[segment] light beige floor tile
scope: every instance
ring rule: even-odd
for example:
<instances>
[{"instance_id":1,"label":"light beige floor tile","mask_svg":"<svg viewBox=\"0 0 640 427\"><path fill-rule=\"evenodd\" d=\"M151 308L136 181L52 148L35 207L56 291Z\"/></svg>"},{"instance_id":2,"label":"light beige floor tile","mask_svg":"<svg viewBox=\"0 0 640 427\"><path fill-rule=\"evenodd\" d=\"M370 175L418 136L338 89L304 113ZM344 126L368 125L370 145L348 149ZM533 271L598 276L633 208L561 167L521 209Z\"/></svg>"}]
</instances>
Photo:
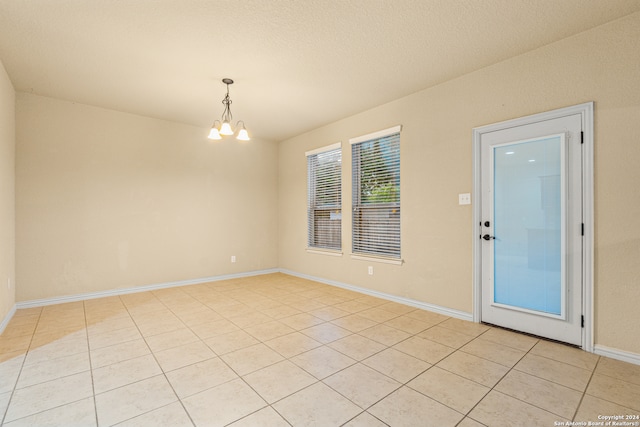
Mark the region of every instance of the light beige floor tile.
<instances>
[{"instance_id":1,"label":"light beige floor tile","mask_svg":"<svg viewBox=\"0 0 640 427\"><path fill-rule=\"evenodd\" d=\"M635 384L607 376L598 374L594 374L590 382L586 392L589 395L613 402L622 406L628 407L636 411L640 411L640 385Z\"/></svg>"},{"instance_id":2,"label":"light beige floor tile","mask_svg":"<svg viewBox=\"0 0 640 427\"><path fill-rule=\"evenodd\" d=\"M398 350L431 364L435 364L450 354L454 352L454 349L435 342L424 339L417 336L412 337L399 343L392 348Z\"/></svg>"},{"instance_id":3,"label":"light beige floor tile","mask_svg":"<svg viewBox=\"0 0 640 427\"><path fill-rule=\"evenodd\" d=\"M99 425L112 425L138 416L176 401L178 399L163 374L115 389L95 396L96 407L98 420Z\"/></svg>"},{"instance_id":4,"label":"light beige floor tile","mask_svg":"<svg viewBox=\"0 0 640 427\"><path fill-rule=\"evenodd\" d=\"M163 371L168 372L188 365L206 360L215 357L215 353L204 343L200 341L155 353L154 354Z\"/></svg>"},{"instance_id":5,"label":"light beige floor tile","mask_svg":"<svg viewBox=\"0 0 640 427\"><path fill-rule=\"evenodd\" d=\"M390 320L385 323L387 325L406 332L413 335L422 332L433 325L413 318L406 315L403 315Z\"/></svg>"},{"instance_id":6,"label":"light beige floor tile","mask_svg":"<svg viewBox=\"0 0 640 427\"><path fill-rule=\"evenodd\" d=\"M25 359L25 354L21 352L9 353L15 356L10 357L0 363L0 393L10 392L14 389Z\"/></svg>"},{"instance_id":7,"label":"light beige floor tile","mask_svg":"<svg viewBox=\"0 0 640 427\"><path fill-rule=\"evenodd\" d=\"M411 335L403 331L388 326L384 324L380 324L359 332L359 334L387 346L392 346L410 337Z\"/></svg>"},{"instance_id":8,"label":"light beige floor tile","mask_svg":"<svg viewBox=\"0 0 640 427\"><path fill-rule=\"evenodd\" d=\"M575 413L582 397L582 393L567 387L518 371L513 370L506 375L498 384L495 388L495 390L533 405L562 417L562 419L571 419Z\"/></svg>"},{"instance_id":9,"label":"light beige floor tile","mask_svg":"<svg viewBox=\"0 0 640 427\"><path fill-rule=\"evenodd\" d=\"M180 313L176 314L179 319L187 326L190 327L203 324L204 323L209 323L221 320L224 318L211 309L207 307L204 309L196 312Z\"/></svg>"},{"instance_id":10,"label":"light beige floor tile","mask_svg":"<svg viewBox=\"0 0 640 427\"><path fill-rule=\"evenodd\" d=\"M4 415L9 403L12 393L12 391L6 391L8 392L4 392L0 393L0 414Z\"/></svg>"},{"instance_id":11,"label":"light beige floor tile","mask_svg":"<svg viewBox=\"0 0 640 427\"><path fill-rule=\"evenodd\" d=\"M152 353L151 352L144 339L136 340L94 350L91 350L90 355L92 368L95 369L130 359L145 355Z\"/></svg>"},{"instance_id":12,"label":"light beige floor tile","mask_svg":"<svg viewBox=\"0 0 640 427\"><path fill-rule=\"evenodd\" d=\"M229 333L212 337L205 340L205 342L217 355L222 355L260 343L257 339L242 330L238 330Z\"/></svg>"},{"instance_id":13,"label":"light beige floor tile","mask_svg":"<svg viewBox=\"0 0 640 427\"><path fill-rule=\"evenodd\" d=\"M264 314L275 319L280 319L302 313L301 311L295 308L285 305L280 306L272 308L261 311Z\"/></svg>"},{"instance_id":14,"label":"light beige floor tile","mask_svg":"<svg viewBox=\"0 0 640 427\"><path fill-rule=\"evenodd\" d=\"M201 392L237 378L238 377L220 358L216 357L211 359L190 365L170 372L166 374L169 381L177 394L181 399Z\"/></svg>"},{"instance_id":15,"label":"light beige floor tile","mask_svg":"<svg viewBox=\"0 0 640 427\"><path fill-rule=\"evenodd\" d=\"M388 300L383 299L368 295L366 295L359 298L356 298L357 301L364 303L372 307L376 307L385 304L389 302Z\"/></svg>"},{"instance_id":16,"label":"light beige floor tile","mask_svg":"<svg viewBox=\"0 0 640 427\"><path fill-rule=\"evenodd\" d=\"M492 342L477 338L460 348L461 351L495 362L508 367L512 367L527 354L523 351Z\"/></svg>"},{"instance_id":17,"label":"light beige floor tile","mask_svg":"<svg viewBox=\"0 0 640 427\"><path fill-rule=\"evenodd\" d=\"M488 387L492 387L508 372L509 368L476 356L459 351L457 351L441 361L436 365L439 367Z\"/></svg>"},{"instance_id":18,"label":"light beige floor tile","mask_svg":"<svg viewBox=\"0 0 640 427\"><path fill-rule=\"evenodd\" d=\"M351 332L345 329L333 324L329 323L324 323L299 331L302 333L321 343L326 344L337 340L343 338L352 334Z\"/></svg>"},{"instance_id":19,"label":"light beige floor tile","mask_svg":"<svg viewBox=\"0 0 640 427\"><path fill-rule=\"evenodd\" d=\"M491 328L487 326L469 321L466 321L454 318L450 318L438 324L440 326L445 328L454 330L458 332L462 333L476 337L481 334L486 332Z\"/></svg>"},{"instance_id":20,"label":"light beige floor tile","mask_svg":"<svg viewBox=\"0 0 640 427\"><path fill-rule=\"evenodd\" d=\"M205 339L224 334L240 330L240 328L233 323L225 319L205 323L192 326L190 328L196 335L202 339Z\"/></svg>"},{"instance_id":21,"label":"light beige floor tile","mask_svg":"<svg viewBox=\"0 0 640 427\"><path fill-rule=\"evenodd\" d=\"M243 377L246 382L264 399L271 404L304 388L316 382L317 379L289 361L285 360L254 372Z\"/></svg>"},{"instance_id":22,"label":"light beige floor tile","mask_svg":"<svg viewBox=\"0 0 640 427\"><path fill-rule=\"evenodd\" d=\"M96 426L96 416L93 397L90 397L71 403L48 410L4 424L7 427L31 427L35 426L42 427L57 427L84 426L88 427L92 426Z\"/></svg>"},{"instance_id":23,"label":"light beige floor tile","mask_svg":"<svg viewBox=\"0 0 640 427\"><path fill-rule=\"evenodd\" d=\"M557 361L531 354L527 354L513 369L530 374L582 392L584 391L591 377L591 371L583 369Z\"/></svg>"},{"instance_id":24,"label":"light beige floor tile","mask_svg":"<svg viewBox=\"0 0 640 427\"><path fill-rule=\"evenodd\" d=\"M92 396L93 392L90 372L86 371L81 373L42 383L14 391L5 419L6 422L21 418L86 398Z\"/></svg>"},{"instance_id":25,"label":"light beige floor tile","mask_svg":"<svg viewBox=\"0 0 640 427\"><path fill-rule=\"evenodd\" d=\"M325 306L311 311L308 313L325 321L331 321L343 317L350 315L350 313L346 311L338 309L338 308L330 306Z\"/></svg>"},{"instance_id":26,"label":"light beige floor tile","mask_svg":"<svg viewBox=\"0 0 640 427\"><path fill-rule=\"evenodd\" d=\"M135 340L142 339L142 336L136 327L127 327L120 329L98 334L89 335L89 345L92 350Z\"/></svg>"},{"instance_id":27,"label":"light beige floor tile","mask_svg":"<svg viewBox=\"0 0 640 427\"><path fill-rule=\"evenodd\" d=\"M400 314L384 310L378 306L359 312L358 315L379 323L386 322L390 320L400 316Z\"/></svg>"},{"instance_id":28,"label":"light beige floor tile","mask_svg":"<svg viewBox=\"0 0 640 427\"><path fill-rule=\"evenodd\" d=\"M622 406L618 404L586 394L583 398L579 408L575 417L575 421L582 421L588 423L589 421L594 422L602 421L599 417L606 414L611 415L627 414L630 415L640 415L640 412L627 407Z\"/></svg>"},{"instance_id":29,"label":"light beige floor tile","mask_svg":"<svg viewBox=\"0 0 640 427\"><path fill-rule=\"evenodd\" d=\"M11 352L27 350L31 342L32 336L26 335L27 336L10 337L6 337L0 336L0 353L9 353Z\"/></svg>"},{"instance_id":30,"label":"light beige floor tile","mask_svg":"<svg viewBox=\"0 0 640 427\"><path fill-rule=\"evenodd\" d=\"M213 427L226 425L242 418L266 406L265 401L240 379L237 379L207 390L182 400L187 411L197 426L208 426Z\"/></svg>"},{"instance_id":31,"label":"light beige floor tile","mask_svg":"<svg viewBox=\"0 0 640 427\"><path fill-rule=\"evenodd\" d=\"M371 308L371 306L362 302L355 300L351 300L342 303L336 304L334 307L354 314L367 309Z\"/></svg>"},{"instance_id":32,"label":"light beige floor tile","mask_svg":"<svg viewBox=\"0 0 640 427\"><path fill-rule=\"evenodd\" d=\"M481 339L517 349L526 352L530 350L540 339L511 331L505 330L500 328L494 327L484 333L480 337Z\"/></svg>"},{"instance_id":33,"label":"light beige floor tile","mask_svg":"<svg viewBox=\"0 0 640 427\"><path fill-rule=\"evenodd\" d=\"M408 305L395 302L388 302L377 307L379 308L399 315L403 315L407 314L416 310L416 308Z\"/></svg>"},{"instance_id":34,"label":"light beige floor tile","mask_svg":"<svg viewBox=\"0 0 640 427\"><path fill-rule=\"evenodd\" d=\"M418 426L425 427L436 426L440 427L455 426L463 417L463 415L407 387L402 387L369 409L368 412L384 422L395 427L413 427Z\"/></svg>"},{"instance_id":35,"label":"light beige floor tile","mask_svg":"<svg viewBox=\"0 0 640 427\"><path fill-rule=\"evenodd\" d=\"M582 350L566 345L543 340L539 340L537 344L529 351L533 354L555 360L584 369L593 370L598 362L599 356L595 354L586 352Z\"/></svg>"},{"instance_id":36,"label":"light beige floor tile","mask_svg":"<svg viewBox=\"0 0 640 427\"><path fill-rule=\"evenodd\" d=\"M475 338L472 336L439 326L434 326L426 330L417 334L417 336L449 347L458 349Z\"/></svg>"},{"instance_id":37,"label":"light beige floor tile","mask_svg":"<svg viewBox=\"0 0 640 427\"><path fill-rule=\"evenodd\" d=\"M387 348L386 346L382 344L357 334L354 334L330 343L329 342L328 346L356 360L362 360L371 356Z\"/></svg>"},{"instance_id":38,"label":"light beige floor tile","mask_svg":"<svg viewBox=\"0 0 640 427\"><path fill-rule=\"evenodd\" d=\"M278 321L272 321L248 327L243 330L262 342L266 341L285 335L289 334L296 331L294 329Z\"/></svg>"},{"instance_id":39,"label":"light beige floor tile","mask_svg":"<svg viewBox=\"0 0 640 427\"><path fill-rule=\"evenodd\" d=\"M482 424L468 417L466 417L455 427L486 427Z\"/></svg>"},{"instance_id":40,"label":"light beige floor tile","mask_svg":"<svg viewBox=\"0 0 640 427\"><path fill-rule=\"evenodd\" d=\"M387 425L367 412L363 412L341 427L387 427Z\"/></svg>"},{"instance_id":41,"label":"light beige floor tile","mask_svg":"<svg viewBox=\"0 0 640 427\"><path fill-rule=\"evenodd\" d=\"M22 388L78 373L90 370L88 350L74 355L48 360L44 360L40 362L24 366L20 374L16 388Z\"/></svg>"},{"instance_id":42,"label":"light beige floor tile","mask_svg":"<svg viewBox=\"0 0 640 427\"><path fill-rule=\"evenodd\" d=\"M43 309L43 307L33 307L31 308L25 308L16 310L14 317L28 316L35 315L40 315Z\"/></svg>"},{"instance_id":43,"label":"light beige floor tile","mask_svg":"<svg viewBox=\"0 0 640 427\"><path fill-rule=\"evenodd\" d=\"M1 336L1 337L6 339L11 338L19 337L27 335L30 336L35 332L37 322L21 322L19 323L12 320L7 326Z\"/></svg>"},{"instance_id":44,"label":"light beige floor tile","mask_svg":"<svg viewBox=\"0 0 640 427\"><path fill-rule=\"evenodd\" d=\"M158 317L140 322L136 320L136 323L141 333L145 337L149 337L160 334L185 328L186 326L176 317L172 315L172 316L168 318Z\"/></svg>"},{"instance_id":45,"label":"light beige floor tile","mask_svg":"<svg viewBox=\"0 0 640 427\"><path fill-rule=\"evenodd\" d=\"M400 387L400 383L362 364L358 363L351 366L323 380L323 382L342 395L346 397L352 402L365 409L378 401Z\"/></svg>"},{"instance_id":46,"label":"light beige floor tile","mask_svg":"<svg viewBox=\"0 0 640 427\"><path fill-rule=\"evenodd\" d=\"M237 326L243 329L255 325L259 325L268 322L272 321L273 319L265 314L258 312L252 312L230 317L227 319Z\"/></svg>"},{"instance_id":47,"label":"light beige floor tile","mask_svg":"<svg viewBox=\"0 0 640 427\"><path fill-rule=\"evenodd\" d=\"M184 328L152 336L146 338L146 342L152 351L156 352L176 347L194 342L200 340L190 329Z\"/></svg>"},{"instance_id":48,"label":"light beige floor tile","mask_svg":"<svg viewBox=\"0 0 640 427\"><path fill-rule=\"evenodd\" d=\"M362 363L400 382L405 383L428 369L431 365L428 363L407 354L391 348L389 348L363 361Z\"/></svg>"},{"instance_id":49,"label":"light beige floor tile","mask_svg":"<svg viewBox=\"0 0 640 427\"><path fill-rule=\"evenodd\" d=\"M246 348L222 355L221 357L237 374L242 376L283 360L283 357L268 347L264 344L260 343Z\"/></svg>"},{"instance_id":50,"label":"light beige floor tile","mask_svg":"<svg viewBox=\"0 0 640 427\"><path fill-rule=\"evenodd\" d=\"M407 386L455 410L464 414L468 413L491 389L475 382L444 370L437 367L433 367L407 384Z\"/></svg>"},{"instance_id":51,"label":"light beige floor tile","mask_svg":"<svg viewBox=\"0 0 640 427\"><path fill-rule=\"evenodd\" d=\"M286 358L289 358L307 351L322 345L322 344L303 334L298 332L294 332L265 342L265 344Z\"/></svg>"},{"instance_id":52,"label":"light beige floor tile","mask_svg":"<svg viewBox=\"0 0 640 427\"><path fill-rule=\"evenodd\" d=\"M305 329L319 324L324 323L324 320L307 313L303 313L280 319L281 322L287 325L296 330Z\"/></svg>"},{"instance_id":53,"label":"light beige floor tile","mask_svg":"<svg viewBox=\"0 0 640 427\"><path fill-rule=\"evenodd\" d=\"M287 304L303 312L310 312L314 310L317 310L321 308L327 306L319 301L311 300L303 300L305 301L294 302Z\"/></svg>"},{"instance_id":54,"label":"light beige floor tile","mask_svg":"<svg viewBox=\"0 0 640 427\"><path fill-rule=\"evenodd\" d=\"M350 315L333 320L331 323L355 333L368 328L374 326L379 323L356 314Z\"/></svg>"},{"instance_id":55,"label":"light beige floor tile","mask_svg":"<svg viewBox=\"0 0 640 427\"><path fill-rule=\"evenodd\" d=\"M132 418L117 424L117 427L141 427L160 426L183 427L190 427L194 426L182 405L178 402L175 402L133 418Z\"/></svg>"},{"instance_id":56,"label":"light beige floor tile","mask_svg":"<svg viewBox=\"0 0 640 427\"><path fill-rule=\"evenodd\" d=\"M290 427L290 424L285 421L277 412L270 407L266 407L235 422L229 425L229 427Z\"/></svg>"},{"instance_id":57,"label":"light beige floor tile","mask_svg":"<svg viewBox=\"0 0 640 427\"><path fill-rule=\"evenodd\" d=\"M316 427L339 426L351 419L361 412L360 408L339 394L323 383L319 382L292 395L274 404L273 406L277 412L283 416L291 425L298 427Z\"/></svg>"},{"instance_id":58,"label":"light beige floor tile","mask_svg":"<svg viewBox=\"0 0 640 427\"><path fill-rule=\"evenodd\" d=\"M222 307L218 307L214 308L215 311L224 317L235 322L235 319L239 319L246 316L253 316L262 313L255 313L254 309L244 304L236 304L232 305L226 305ZM267 319L271 319L268 316L264 315ZM256 324L255 322L250 324ZM249 325L244 325L243 327Z\"/></svg>"},{"instance_id":59,"label":"light beige floor tile","mask_svg":"<svg viewBox=\"0 0 640 427\"><path fill-rule=\"evenodd\" d=\"M146 355L98 368L93 370L93 374L94 390L96 394L102 393L116 388L152 377L161 374L162 371L151 354Z\"/></svg>"},{"instance_id":60,"label":"light beige floor tile","mask_svg":"<svg viewBox=\"0 0 640 427\"><path fill-rule=\"evenodd\" d=\"M58 337L54 339L53 336L49 336L50 339L44 339L44 337L40 337L39 345L32 344L27 354L25 361L25 366L36 363L62 357L70 356L75 354L87 352L89 347L86 334L79 334L75 334Z\"/></svg>"},{"instance_id":61,"label":"light beige floor tile","mask_svg":"<svg viewBox=\"0 0 640 427\"><path fill-rule=\"evenodd\" d=\"M89 336L102 334L126 328L135 328L136 325L132 318L128 314L125 316L121 316L113 318L110 317L102 320L89 323L87 327L87 331Z\"/></svg>"},{"instance_id":62,"label":"light beige floor tile","mask_svg":"<svg viewBox=\"0 0 640 427\"><path fill-rule=\"evenodd\" d=\"M553 426L555 421L559 421L558 416L496 391L492 391L470 412L469 417L479 422L488 426L504 427L519 426Z\"/></svg>"},{"instance_id":63,"label":"light beige floor tile","mask_svg":"<svg viewBox=\"0 0 640 427\"><path fill-rule=\"evenodd\" d=\"M406 313L406 316L434 325L438 324L450 318L449 317L441 314L425 310L417 309L416 310Z\"/></svg>"},{"instance_id":64,"label":"light beige floor tile","mask_svg":"<svg viewBox=\"0 0 640 427\"><path fill-rule=\"evenodd\" d=\"M317 378L322 379L335 373L357 362L349 357L335 350L326 346L322 346L289 359L294 363Z\"/></svg>"},{"instance_id":65,"label":"light beige floor tile","mask_svg":"<svg viewBox=\"0 0 640 427\"><path fill-rule=\"evenodd\" d=\"M640 366L606 357L601 357L596 368L595 373L626 381L640 386Z\"/></svg>"}]
</instances>

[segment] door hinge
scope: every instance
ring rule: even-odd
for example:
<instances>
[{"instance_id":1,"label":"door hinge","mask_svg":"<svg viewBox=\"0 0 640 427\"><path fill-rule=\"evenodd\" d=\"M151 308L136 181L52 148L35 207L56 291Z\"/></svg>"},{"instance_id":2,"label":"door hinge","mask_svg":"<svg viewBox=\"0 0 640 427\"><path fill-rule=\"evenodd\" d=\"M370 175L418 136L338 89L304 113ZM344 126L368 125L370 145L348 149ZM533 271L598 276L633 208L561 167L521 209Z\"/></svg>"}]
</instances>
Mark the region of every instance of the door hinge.
<instances>
[{"instance_id":1,"label":"door hinge","mask_svg":"<svg viewBox=\"0 0 640 427\"><path fill-rule=\"evenodd\" d=\"M581 315L581 327L584 328L584 315Z\"/></svg>"},{"instance_id":2,"label":"door hinge","mask_svg":"<svg viewBox=\"0 0 640 427\"><path fill-rule=\"evenodd\" d=\"M582 223L581 226L581 235L584 236L584 223Z\"/></svg>"},{"instance_id":3,"label":"door hinge","mask_svg":"<svg viewBox=\"0 0 640 427\"><path fill-rule=\"evenodd\" d=\"M584 133L585 132L581 131L581 144L584 144Z\"/></svg>"}]
</instances>

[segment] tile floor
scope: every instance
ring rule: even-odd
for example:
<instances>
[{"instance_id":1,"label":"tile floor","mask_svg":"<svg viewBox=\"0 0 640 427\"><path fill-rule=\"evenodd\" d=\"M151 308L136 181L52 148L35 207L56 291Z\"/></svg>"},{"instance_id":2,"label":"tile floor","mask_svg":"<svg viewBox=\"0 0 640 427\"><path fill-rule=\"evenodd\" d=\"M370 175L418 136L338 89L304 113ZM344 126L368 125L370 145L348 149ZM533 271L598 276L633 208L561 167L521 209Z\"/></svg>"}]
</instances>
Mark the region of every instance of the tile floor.
<instances>
[{"instance_id":1,"label":"tile floor","mask_svg":"<svg viewBox=\"0 0 640 427\"><path fill-rule=\"evenodd\" d=\"M598 421L598 415L640 415L640 367L531 337L447 317L392 302L282 274L275 274L28 309L18 310L0 339L0 425L5 426L289 426L499 426L503 425L554 426L555 422Z\"/></svg>"}]
</instances>

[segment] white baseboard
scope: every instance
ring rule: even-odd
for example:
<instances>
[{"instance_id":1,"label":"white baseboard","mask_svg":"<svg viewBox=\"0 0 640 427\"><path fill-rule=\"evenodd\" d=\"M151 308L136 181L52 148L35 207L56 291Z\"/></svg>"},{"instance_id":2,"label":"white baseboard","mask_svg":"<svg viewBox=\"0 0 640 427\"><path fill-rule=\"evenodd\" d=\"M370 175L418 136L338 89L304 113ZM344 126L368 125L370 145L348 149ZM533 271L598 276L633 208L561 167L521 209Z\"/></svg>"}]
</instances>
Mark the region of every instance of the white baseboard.
<instances>
[{"instance_id":1,"label":"white baseboard","mask_svg":"<svg viewBox=\"0 0 640 427\"><path fill-rule=\"evenodd\" d=\"M16 311L17 308L15 304L13 306L6 315L0 324L0 335L3 335L2 334L14 315Z\"/></svg>"},{"instance_id":2,"label":"white baseboard","mask_svg":"<svg viewBox=\"0 0 640 427\"><path fill-rule=\"evenodd\" d=\"M640 365L640 354L629 352L600 345L594 345L594 353L599 355L626 362L638 365Z\"/></svg>"},{"instance_id":3,"label":"white baseboard","mask_svg":"<svg viewBox=\"0 0 640 427\"><path fill-rule=\"evenodd\" d=\"M216 276L155 284L141 286L130 288L118 289L56 297L26 301L15 303L18 309L44 306L107 297L150 291L168 288L198 284L240 278L280 272L280 269L267 269L233 274Z\"/></svg>"},{"instance_id":4,"label":"white baseboard","mask_svg":"<svg viewBox=\"0 0 640 427\"><path fill-rule=\"evenodd\" d=\"M473 315L469 313L419 301L364 288L356 286L296 272L285 269L279 269L281 273L319 282L372 296L391 301L407 305L447 316L469 321L473 321Z\"/></svg>"}]
</instances>

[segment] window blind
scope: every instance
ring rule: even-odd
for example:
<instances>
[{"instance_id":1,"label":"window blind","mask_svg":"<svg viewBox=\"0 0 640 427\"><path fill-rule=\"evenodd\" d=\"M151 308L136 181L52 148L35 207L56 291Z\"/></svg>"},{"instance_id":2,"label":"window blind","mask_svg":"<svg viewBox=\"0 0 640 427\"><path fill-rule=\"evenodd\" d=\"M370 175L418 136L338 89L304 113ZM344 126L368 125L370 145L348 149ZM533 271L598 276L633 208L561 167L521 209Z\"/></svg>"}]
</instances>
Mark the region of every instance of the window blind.
<instances>
[{"instance_id":1,"label":"window blind","mask_svg":"<svg viewBox=\"0 0 640 427\"><path fill-rule=\"evenodd\" d=\"M308 248L341 250L341 220L342 216L341 205L341 175L342 171L341 164L341 143L315 150L307 153L308 179L308 202L307 206L308 216Z\"/></svg>"},{"instance_id":2,"label":"window blind","mask_svg":"<svg viewBox=\"0 0 640 427\"><path fill-rule=\"evenodd\" d=\"M351 140L352 148L352 203L353 207L352 228L353 253L400 259L401 253L400 226L400 126Z\"/></svg>"}]
</instances>

